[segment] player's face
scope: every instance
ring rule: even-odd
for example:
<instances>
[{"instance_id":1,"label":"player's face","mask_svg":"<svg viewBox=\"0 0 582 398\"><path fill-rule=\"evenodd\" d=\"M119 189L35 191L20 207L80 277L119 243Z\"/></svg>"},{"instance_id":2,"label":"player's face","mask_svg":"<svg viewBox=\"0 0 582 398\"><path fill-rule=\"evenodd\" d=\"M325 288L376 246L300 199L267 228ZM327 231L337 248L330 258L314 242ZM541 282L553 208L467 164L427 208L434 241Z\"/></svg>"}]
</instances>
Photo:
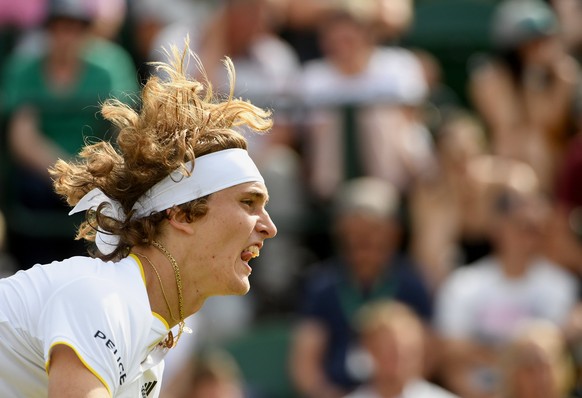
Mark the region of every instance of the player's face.
<instances>
[{"instance_id":1,"label":"player's face","mask_svg":"<svg viewBox=\"0 0 582 398\"><path fill-rule=\"evenodd\" d=\"M252 270L249 262L260 250L265 239L274 237L277 232L276 228L265 208L268 198L268 193L264 184L257 182L252 182L239 185L222 190L211 195L208 202L208 213L201 219L196 221L196 233L192 240L196 250L192 255L195 259L193 273L197 274L197 282L194 286L205 296L247 293L250 287L248 278Z\"/></svg>"}]
</instances>

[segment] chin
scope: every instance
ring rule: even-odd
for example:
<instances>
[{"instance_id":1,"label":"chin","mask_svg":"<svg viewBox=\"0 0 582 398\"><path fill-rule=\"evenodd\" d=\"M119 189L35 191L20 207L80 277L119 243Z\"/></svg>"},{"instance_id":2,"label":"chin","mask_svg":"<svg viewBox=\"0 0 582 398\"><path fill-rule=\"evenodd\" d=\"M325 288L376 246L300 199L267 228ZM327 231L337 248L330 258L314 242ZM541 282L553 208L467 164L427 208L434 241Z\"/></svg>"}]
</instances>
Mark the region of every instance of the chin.
<instances>
[{"instance_id":1,"label":"chin","mask_svg":"<svg viewBox=\"0 0 582 398\"><path fill-rule=\"evenodd\" d=\"M247 276L243 278L239 279L234 283L228 287L227 292L223 295L236 295L240 296L245 295L250 291L250 284Z\"/></svg>"},{"instance_id":2,"label":"chin","mask_svg":"<svg viewBox=\"0 0 582 398\"><path fill-rule=\"evenodd\" d=\"M240 296L246 295L250 290L250 286L247 286L246 288L237 293L236 294Z\"/></svg>"},{"instance_id":3,"label":"chin","mask_svg":"<svg viewBox=\"0 0 582 398\"><path fill-rule=\"evenodd\" d=\"M234 294L241 295L246 295L250 290L250 283L247 277L244 281L243 283L240 287L240 291Z\"/></svg>"}]
</instances>

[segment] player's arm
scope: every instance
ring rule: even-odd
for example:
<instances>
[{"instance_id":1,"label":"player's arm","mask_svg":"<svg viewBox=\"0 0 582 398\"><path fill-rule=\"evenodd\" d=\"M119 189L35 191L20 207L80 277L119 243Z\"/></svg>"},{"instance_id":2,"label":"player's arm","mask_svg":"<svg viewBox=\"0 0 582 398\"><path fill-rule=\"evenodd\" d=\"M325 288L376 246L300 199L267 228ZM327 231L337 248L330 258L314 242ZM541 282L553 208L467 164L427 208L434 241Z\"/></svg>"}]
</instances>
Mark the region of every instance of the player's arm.
<instances>
[{"instance_id":1,"label":"player's arm","mask_svg":"<svg viewBox=\"0 0 582 398\"><path fill-rule=\"evenodd\" d=\"M49 368L47 369L49 378L48 398L111 398L110 393L103 383L85 366L75 352L69 347L63 344L58 344L52 348L50 358Z\"/></svg>"}]
</instances>

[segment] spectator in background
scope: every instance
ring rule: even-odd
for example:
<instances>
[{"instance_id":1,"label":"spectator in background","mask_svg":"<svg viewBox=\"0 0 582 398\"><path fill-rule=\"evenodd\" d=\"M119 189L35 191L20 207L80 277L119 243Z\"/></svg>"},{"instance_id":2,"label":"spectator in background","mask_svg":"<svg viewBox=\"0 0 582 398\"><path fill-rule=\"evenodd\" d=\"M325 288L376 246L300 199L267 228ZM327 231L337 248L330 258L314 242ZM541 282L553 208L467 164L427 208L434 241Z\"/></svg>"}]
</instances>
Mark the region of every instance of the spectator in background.
<instances>
[{"instance_id":1,"label":"spectator in background","mask_svg":"<svg viewBox=\"0 0 582 398\"><path fill-rule=\"evenodd\" d=\"M13 167L8 174L8 202L6 212L10 237L10 249L21 266L61 259L83 252L83 246L78 242L72 243L75 221L68 218L65 205L55 193L47 170L58 158L69 159L77 153L87 139L103 139L109 125L97 115L99 101L107 99L112 89L112 78L106 70L85 60L82 55L89 37L91 15L82 4L66 0L55 0L51 5L46 24L48 43L46 53L30 58L17 58L6 73L4 85L5 93L5 106L8 117L8 141Z\"/></svg>"},{"instance_id":2,"label":"spectator in background","mask_svg":"<svg viewBox=\"0 0 582 398\"><path fill-rule=\"evenodd\" d=\"M22 1L0 0L0 27L4 27L8 26L16 28L20 32L24 32L35 29L43 23L46 17L46 13L51 7L54 0L26 0ZM94 31L98 36L110 39L115 38L120 29L126 14L126 0L82 0L86 6L90 9L93 14L92 27Z\"/></svg>"},{"instance_id":3,"label":"spectator in background","mask_svg":"<svg viewBox=\"0 0 582 398\"><path fill-rule=\"evenodd\" d=\"M573 369L568 357L567 344L563 332L554 324L542 321L533 321L521 326L519 330L509 343L507 348L502 355L502 384L500 398L568 398L572 387L573 377Z\"/></svg>"},{"instance_id":4,"label":"spectator in background","mask_svg":"<svg viewBox=\"0 0 582 398\"><path fill-rule=\"evenodd\" d=\"M413 53L419 61L423 72L423 77L427 85L427 89L428 93L424 102L423 111L423 119L428 128L434 133L434 130L446 115L444 113L461 107L461 102L459 97L452 88L447 85L443 78L443 72L441 64L437 57L430 52L419 48L413 48Z\"/></svg>"},{"instance_id":5,"label":"spectator in background","mask_svg":"<svg viewBox=\"0 0 582 398\"><path fill-rule=\"evenodd\" d=\"M379 301L368 304L358 312L356 327L364 350L369 357L370 379L363 385L353 392L345 396L345 398L452 398L456 396L425 380L423 375L424 371L425 353L427 344L424 326L418 316L405 305L394 301Z\"/></svg>"},{"instance_id":6,"label":"spectator in background","mask_svg":"<svg viewBox=\"0 0 582 398\"><path fill-rule=\"evenodd\" d=\"M306 62L301 81L301 94L308 111L305 139L305 151L310 189L317 201L326 202L333 196L336 188L346 179L363 176L381 177L402 191L406 191L414 179L432 165L433 157L429 133L422 123L417 107L422 104L427 93L427 87L420 62L411 51L396 47L381 47L377 45L372 33L370 21L360 19L347 10L337 10L328 14L321 24L319 34L325 58Z\"/></svg>"},{"instance_id":7,"label":"spectator in background","mask_svg":"<svg viewBox=\"0 0 582 398\"><path fill-rule=\"evenodd\" d=\"M410 246L413 256L423 268L422 270L433 291L437 291L442 282L454 268L463 264L470 263L487 254L490 249L486 228L488 217L485 196L486 184L473 167L481 160L485 159L488 151L485 134L481 125L471 113L460 109L443 112L443 120L435 132L436 153L437 161L436 166L418 180L411 191L409 201L411 228Z\"/></svg>"},{"instance_id":8,"label":"spectator in background","mask_svg":"<svg viewBox=\"0 0 582 398\"><path fill-rule=\"evenodd\" d=\"M224 0L211 9L201 12L207 18L200 20L191 15L192 20L182 20L161 30L154 41L164 45L168 42L178 42L180 38L189 35L191 41L190 45L200 57L208 79L215 84L217 90L225 90L227 86L227 75L223 70L222 61L224 56L230 57L237 68L237 80L234 93L258 102L265 106L280 108L289 101L300 66L296 55L292 48L274 33L275 26L271 17L275 13L270 0ZM165 54L158 51L158 47L152 47L148 57L153 60L164 60ZM191 64L191 74L200 74L197 65ZM280 131L276 138L284 136Z\"/></svg>"},{"instance_id":9,"label":"spectator in background","mask_svg":"<svg viewBox=\"0 0 582 398\"><path fill-rule=\"evenodd\" d=\"M557 174L554 192L554 206L550 226L550 232L546 244L550 257L582 278L582 191L580 183L582 176L582 95L581 91L575 103L576 134L571 138L565 150L561 164Z\"/></svg>"},{"instance_id":10,"label":"spectator in background","mask_svg":"<svg viewBox=\"0 0 582 398\"><path fill-rule=\"evenodd\" d=\"M577 275L579 287L582 276L582 192L580 182L582 175L582 102L580 96L576 104L577 126L578 132L570 141L564 156L562 166L558 173L551 220L546 244L546 248L552 259ZM574 363L577 371L576 380L576 397L582 397L582 303L580 300L571 315L569 324L566 331L568 340L571 345Z\"/></svg>"},{"instance_id":11,"label":"spectator in background","mask_svg":"<svg viewBox=\"0 0 582 398\"><path fill-rule=\"evenodd\" d=\"M322 21L326 19L328 13L347 7L350 11L362 18L370 21L374 37L381 43L392 44L397 41L410 24L413 18L413 0L326 0L320 1L298 0L277 0L285 17L282 34L296 49L302 61L308 61L322 56L322 49L316 39Z\"/></svg>"},{"instance_id":12,"label":"spectator in background","mask_svg":"<svg viewBox=\"0 0 582 398\"><path fill-rule=\"evenodd\" d=\"M336 196L333 229L337 250L337 254L313 270L305 281L305 291L302 297L303 303L291 349L291 371L296 388L304 397L317 398L341 397L361 383L358 342L353 326L355 315L362 306L374 300L383 299L394 299L409 305L423 320L428 321L432 313L432 303L427 289L414 264L398 252L400 226L398 221L399 197L397 190L385 181L370 177L365 177L349 181L343 185Z\"/></svg>"},{"instance_id":13,"label":"spectator in background","mask_svg":"<svg viewBox=\"0 0 582 398\"><path fill-rule=\"evenodd\" d=\"M444 344L443 362L441 368L444 385L464 398L479 398L495 396L499 391L500 371L499 364L501 352L522 323L530 319L544 319L560 326L564 326L577 299L577 285L573 276L555 264L545 259L541 251L545 218L548 214L547 205L536 191L527 191L507 185L498 187L491 196L490 237L493 247L493 254L469 266L455 270L445 282L439 291L435 315L436 325Z\"/></svg>"},{"instance_id":14,"label":"spectator in background","mask_svg":"<svg viewBox=\"0 0 582 398\"><path fill-rule=\"evenodd\" d=\"M165 47L170 43L182 43L185 36L189 34L192 43L196 43L203 28L221 2L213 0L169 0L162 2L158 0L139 0L130 2L129 13L129 39L133 42L134 54L142 68L139 69L147 74L155 72L154 68L149 67L146 62L154 60L162 60L163 55L160 49Z\"/></svg>"},{"instance_id":15,"label":"spectator in background","mask_svg":"<svg viewBox=\"0 0 582 398\"><path fill-rule=\"evenodd\" d=\"M245 393L244 381L239 368L235 360L225 351L215 349L211 349L205 352L196 353L189 369L190 376L185 383L186 386L184 394L176 395L177 398L249 398L250 396Z\"/></svg>"},{"instance_id":16,"label":"spectator in background","mask_svg":"<svg viewBox=\"0 0 582 398\"><path fill-rule=\"evenodd\" d=\"M543 189L549 192L553 189L552 182L557 165L573 126L571 115L576 86L579 81L579 66L567 53L558 32L560 27L552 8L540 0L505 0L498 6L492 21L493 40L498 53L493 59L483 59L474 63L470 78L470 94L474 105L483 118L491 133L493 153L524 161L532 166L540 179Z\"/></svg>"},{"instance_id":17,"label":"spectator in background","mask_svg":"<svg viewBox=\"0 0 582 398\"><path fill-rule=\"evenodd\" d=\"M290 46L274 34L270 19L272 12L269 0L227 0L214 13L202 28L193 46L203 63L207 76L218 90L225 90L228 77L224 71L221 60L225 55L231 58L237 70L237 80L235 88L235 95L239 95L261 105L275 110L275 123L272 134L265 140L251 141L249 149L261 168L275 167L272 163L287 164L297 160L293 149L297 146L293 121L288 110L289 104L294 102L295 83L300 70L300 66L296 55ZM293 198L283 202L290 206L290 201L300 202L302 198L295 196L292 191L286 193Z\"/></svg>"},{"instance_id":18,"label":"spectator in background","mask_svg":"<svg viewBox=\"0 0 582 398\"><path fill-rule=\"evenodd\" d=\"M14 28L18 31L31 28L41 23L42 23L46 6L46 0L34 0L22 1L0 0L0 27L5 28L7 27Z\"/></svg>"},{"instance_id":19,"label":"spectator in background","mask_svg":"<svg viewBox=\"0 0 582 398\"><path fill-rule=\"evenodd\" d=\"M128 0L91 0L93 1L84 0L90 5L93 17L92 26L92 30L95 35L106 40L115 40L119 35L127 16Z\"/></svg>"},{"instance_id":20,"label":"spectator in background","mask_svg":"<svg viewBox=\"0 0 582 398\"><path fill-rule=\"evenodd\" d=\"M553 6L560 21L561 29L560 34L568 52L570 54L580 63L582 60L582 26L579 22L582 17L582 4L576 0L545 0Z\"/></svg>"},{"instance_id":21,"label":"spectator in background","mask_svg":"<svg viewBox=\"0 0 582 398\"><path fill-rule=\"evenodd\" d=\"M128 52L112 40L119 32L125 13L125 0L45 0L47 10L45 14L45 20L50 19L52 14L73 14L85 20L88 26L84 35L84 44L79 53L86 61L104 68L110 74L111 84L110 94L125 101L139 93L137 74L135 66ZM46 24L23 31L16 41L13 53L8 63L9 72L12 67L16 67L30 58L35 58L46 55L50 39Z\"/></svg>"}]
</instances>

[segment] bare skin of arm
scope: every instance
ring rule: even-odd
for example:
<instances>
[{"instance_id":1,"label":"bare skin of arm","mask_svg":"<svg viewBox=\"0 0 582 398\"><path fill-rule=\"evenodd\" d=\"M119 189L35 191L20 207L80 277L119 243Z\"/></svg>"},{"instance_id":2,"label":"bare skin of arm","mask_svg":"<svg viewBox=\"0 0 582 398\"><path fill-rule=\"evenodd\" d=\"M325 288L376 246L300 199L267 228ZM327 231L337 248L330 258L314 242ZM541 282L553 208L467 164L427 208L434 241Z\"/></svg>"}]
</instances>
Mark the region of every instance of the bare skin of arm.
<instances>
[{"instance_id":1,"label":"bare skin of arm","mask_svg":"<svg viewBox=\"0 0 582 398\"><path fill-rule=\"evenodd\" d=\"M50 359L48 398L110 398L110 394L104 384L92 373L85 367L77 355L70 347L61 344L52 348Z\"/></svg>"},{"instance_id":2,"label":"bare skin of arm","mask_svg":"<svg viewBox=\"0 0 582 398\"><path fill-rule=\"evenodd\" d=\"M334 0L319 0L315 1L311 0L287 0L285 3L287 7L286 12L289 24L294 27L301 28L313 28L317 26L323 15L336 7L338 2Z\"/></svg>"},{"instance_id":3,"label":"bare skin of arm","mask_svg":"<svg viewBox=\"0 0 582 398\"><path fill-rule=\"evenodd\" d=\"M37 118L33 109L25 107L18 110L13 116L8 127L8 133L10 149L15 157L22 164L33 170L37 171L48 178L49 176L47 169L53 165L58 158L67 158L68 156L56 145L42 135L38 128Z\"/></svg>"},{"instance_id":4,"label":"bare skin of arm","mask_svg":"<svg viewBox=\"0 0 582 398\"><path fill-rule=\"evenodd\" d=\"M346 393L330 383L326 378L323 368L323 358L327 342L327 334L323 327L314 321L305 321L296 328L291 355L290 370L296 387L305 397L316 398L334 398L343 396Z\"/></svg>"},{"instance_id":5,"label":"bare skin of arm","mask_svg":"<svg viewBox=\"0 0 582 398\"><path fill-rule=\"evenodd\" d=\"M563 130L567 128L567 122L571 109L571 103L575 97L579 73L579 68L575 60L565 54L562 44L557 38L553 40L548 40L543 44L544 60L537 68L545 70L547 75L551 76L550 84L540 84L539 78L525 79L523 91L527 115L533 125L538 126L552 135L560 135Z\"/></svg>"},{"instance_id":6,"label":"bare skin of arm","mask_svg":"<svg viewBox=\"0 0 582 398\"><path fill-rule=\"evenodd\" d=\"M513 84L507 69L498 64L491 64L476 73L471 82L471 94L474 104L490 126L493 134L513 134L515 127L525 123L529 126L542 131L547 135L555 134L565 128L565 120L567 120L571 102L574 96L577 78L579 71L575 62L567 56L562 56L558 50L554 50L555 55L546 57L551 60L536 67L552 76L551 83L541 85L537 79L526 79L521 88ZM503 136L497 138L504 140ZM549 43L548 48L553 44Z\"/></svg>"}]
</instances>

